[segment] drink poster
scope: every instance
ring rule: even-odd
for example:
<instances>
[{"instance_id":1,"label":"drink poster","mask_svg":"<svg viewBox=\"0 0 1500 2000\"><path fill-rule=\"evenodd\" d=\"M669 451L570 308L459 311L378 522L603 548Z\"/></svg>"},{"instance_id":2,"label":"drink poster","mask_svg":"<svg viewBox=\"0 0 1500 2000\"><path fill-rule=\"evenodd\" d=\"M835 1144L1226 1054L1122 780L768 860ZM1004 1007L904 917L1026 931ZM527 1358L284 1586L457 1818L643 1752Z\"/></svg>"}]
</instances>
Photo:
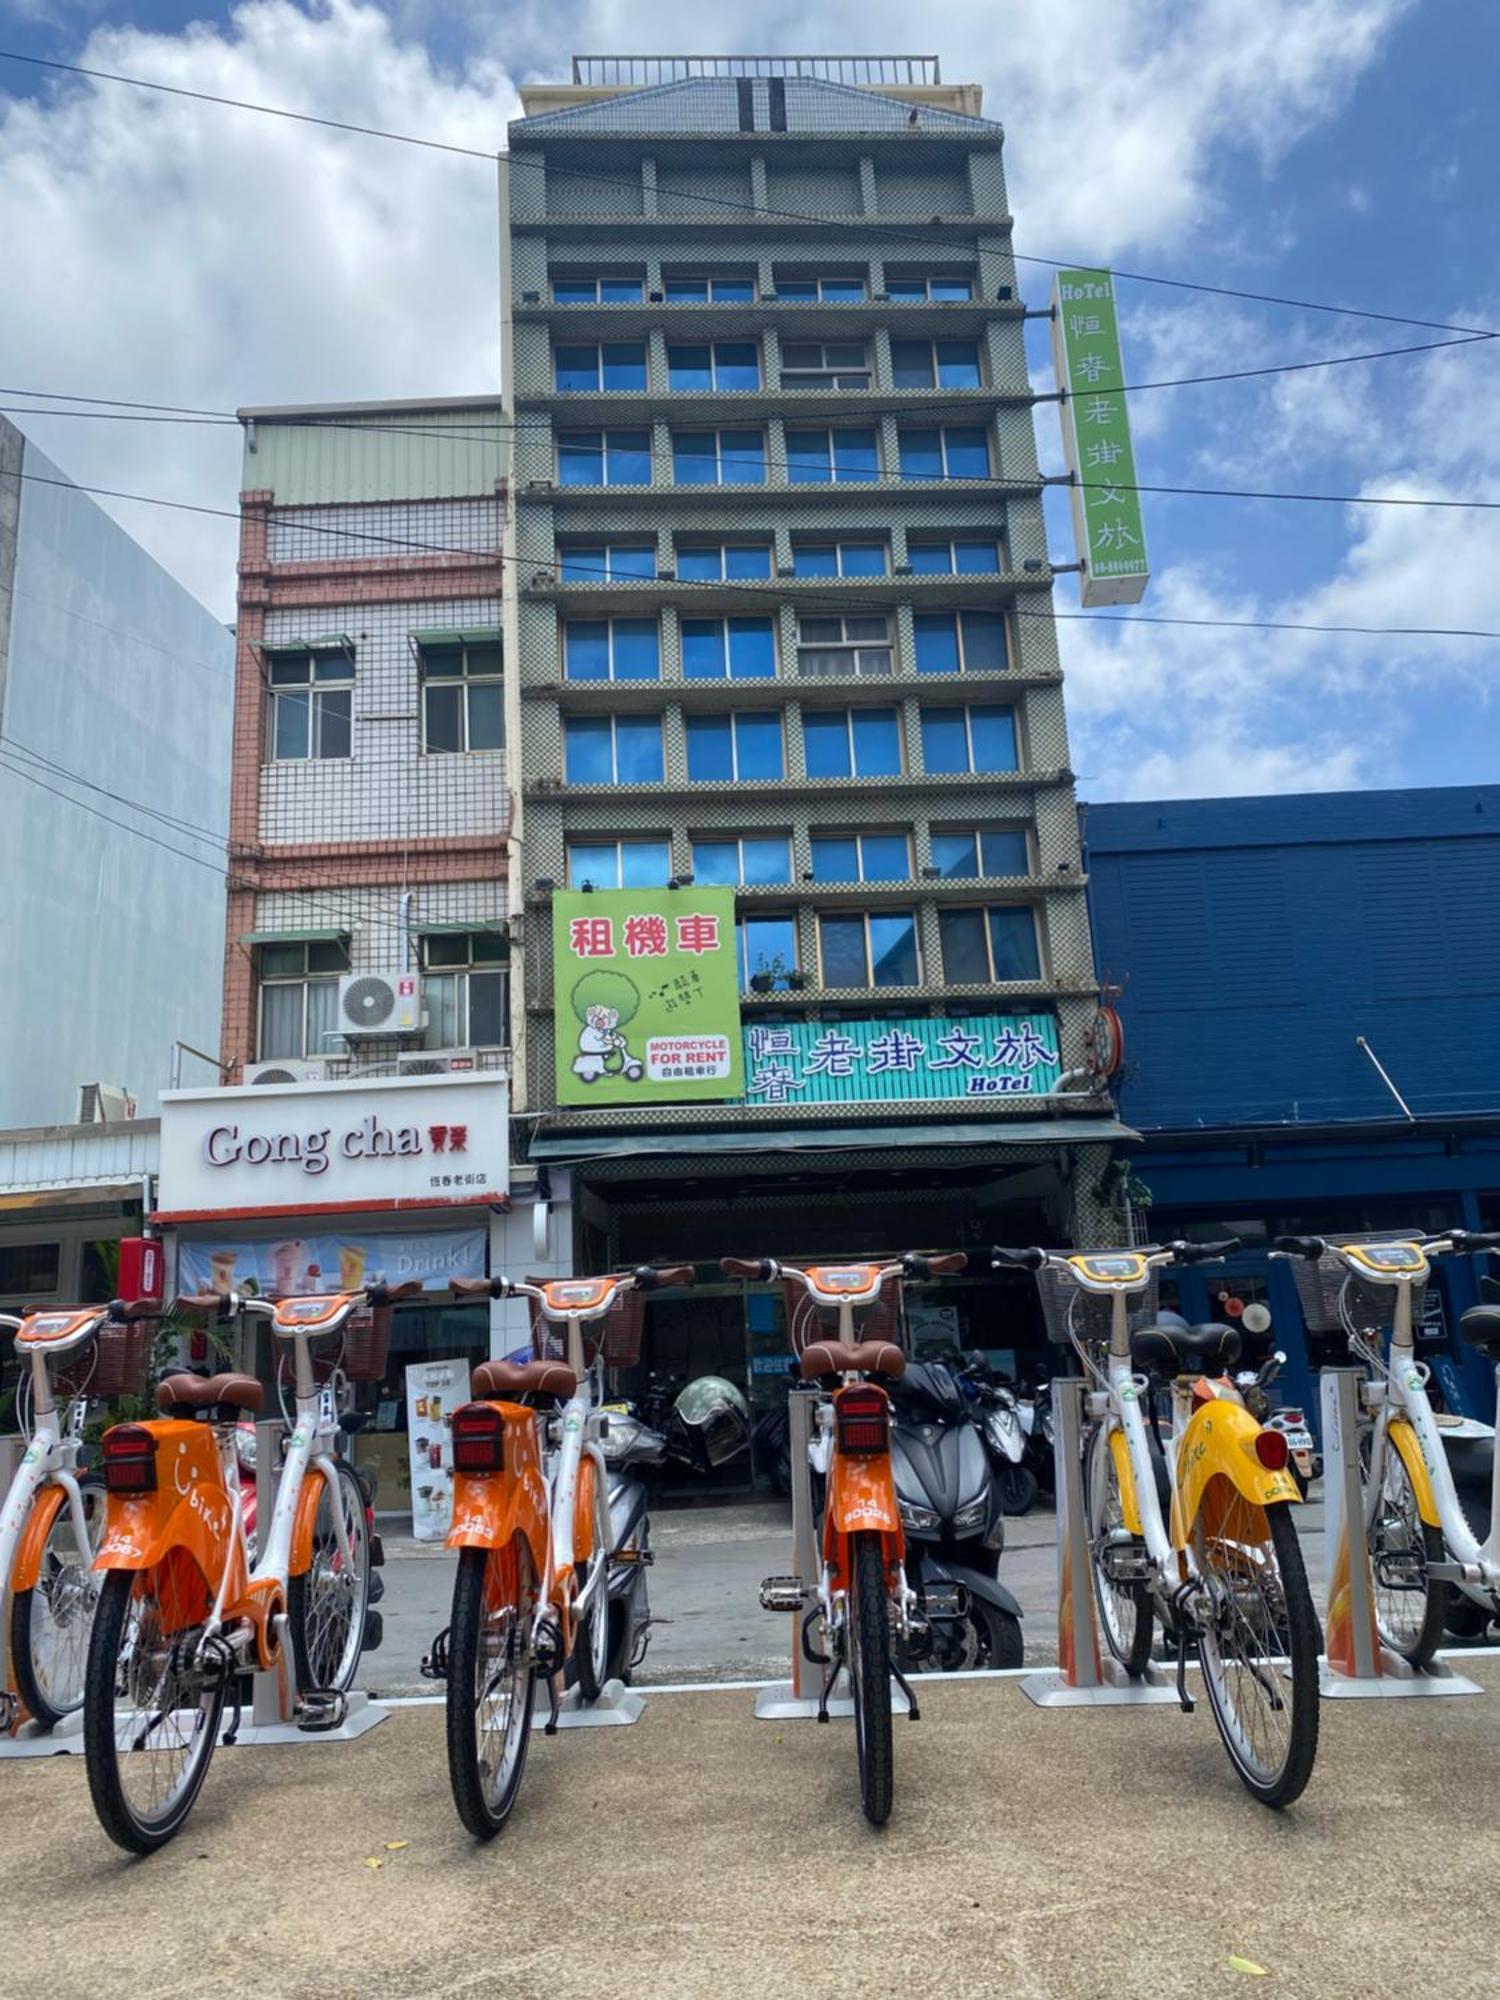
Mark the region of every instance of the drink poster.
<instances>
[{"instance_id":1,"label":"drink poster","mask_svg":"<svg viewBox=\"0 0 1500 2000\"><path fill-rule=\"evenodd\" d=\"M407 1417L410 1459L413 1535L419 1541L443 1541L452 1520L452 1417L455 1409L470 1400L469 1363L462 1358L428 1361L410 1365L405 1370Z\"/></svg>"}]
</instances>

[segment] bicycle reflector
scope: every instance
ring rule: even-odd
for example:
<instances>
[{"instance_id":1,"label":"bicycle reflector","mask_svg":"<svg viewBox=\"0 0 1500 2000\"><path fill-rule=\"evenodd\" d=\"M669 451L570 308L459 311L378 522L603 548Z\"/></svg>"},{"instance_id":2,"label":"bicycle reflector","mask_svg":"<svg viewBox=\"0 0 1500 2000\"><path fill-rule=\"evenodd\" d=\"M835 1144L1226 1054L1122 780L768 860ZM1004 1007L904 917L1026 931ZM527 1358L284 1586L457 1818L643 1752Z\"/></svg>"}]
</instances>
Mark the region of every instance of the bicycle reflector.
<instances>
[{"instance_id":1,"label":"bicycle reflector","mask_svg":"<svg viewBox=\"0 0 1500 2000\"><path fill-rule=\"evenodd\" d=\"M493 1473L502 1470L504 1421L499 1411L484 1403L472 1403L457 1409L452 1419L452 1442L454 1470L465 1473Z\"/></svg>"},{"instance_id":2,"label":"bicycle reflector","mask_svg":"<svg viewBox=\"0 0 1500 2000\"><path fill-rule=\"evenodd\" d=\"M835 1400L835 1418L838 1450L849 1456L872 1456L889 1452L890 1408L888 1399L882 1390L871 1385L856 1385L843 1390Z\"/></svg>"},{"instance_id":3,"label":"bicycle reflector","mask_svg":"<svg viewBox=\"0 0 1500 2000\"><path fill-rule=\"evenodd\" d=\"M156 1442L152 1432L140 1424L122 1424L112 1428L103 1435L102 1450L106 1491L110 1493L139 1494L153 1492L158 1488L155 1457Z\"/></svg>"},{"instance_id":4,"label":"bicycle reflector","mask_svg":"<svg viewBox=\"0 0 1500 2000\"><path fill-rule=\"evenodd\" d=\"M1284 1470L1288 1462L1289 1450L1287 1438L1281 1431L1273 1429L1261 1429L1254 1441L1255 1453L1260 1463L1269 1471L1278 1472Z\"/></svg>"}]
</instances>

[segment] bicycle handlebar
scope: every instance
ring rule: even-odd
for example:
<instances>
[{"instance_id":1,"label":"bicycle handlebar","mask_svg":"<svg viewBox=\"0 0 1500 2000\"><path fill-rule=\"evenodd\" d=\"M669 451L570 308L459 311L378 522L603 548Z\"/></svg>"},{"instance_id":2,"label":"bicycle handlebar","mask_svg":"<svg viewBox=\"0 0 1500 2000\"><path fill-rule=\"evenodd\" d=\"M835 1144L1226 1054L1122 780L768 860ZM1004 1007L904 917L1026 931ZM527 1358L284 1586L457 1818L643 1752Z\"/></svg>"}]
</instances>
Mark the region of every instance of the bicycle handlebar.
<instances>
[{"instance_id":1,"label":"bicycle handlebar","mask_svg":"<svg viewBox=\"0 0 1500 2000\"><path fill-rule=\"evenodd\" d=\"M637 1289L644 1291L653 1290L661 1286L693 1286L696 1278L695 1266L688 1264L667 1267L654 1267L647 1265L638 1266L633 1275Z\"/></svg>"},{"instance_id":2,"label":"bicycle handlebar","mask_svg":"<svg viewBox=\"0 0 1500 2000\"><path fill-rule=\"evenodd\" d=\"M1214 1242L1194 1243L1183 1241L1175 1241L1164 1247L1172 1253L1172 1261L1185 1265L1218 1260L1231 1255L1242 1247L1242 1239L1233 1237Z\"/></svg>"},{"instance_id":3,"label":"bicycle handlebar","mask_svg":"<svg viewBox=\"0 0 1500 2000\"><path fill-rule=\"evenodd\" d=\"M1500 1250L1500 1231L1471 1231L1456 1229L1444 1232L1454 1251L1463 1254L1474 1254Z\"/></svg>"},{"instance_id":4,"label":"bicycle handlebar","mask_svg":"<svg viewBox=\"0 0 1500 2000\"><path fill-rule=\"evenodd\" d=\"M159 1318L165 1310L164 1300L158 1298L144 1298L131 1301L117 1299L111 1302L108 1308L109 1316L117 1321L130 1322L148 1318Z\"/></svg>"},{"instance_id":5,"label":"bicycle handlebar","mask_svg":"<svg viewBox=\"0 0 1500 2000\"><path fill-rule=\"evenodd\" d=\"M1007 1248L1000 1246L992 1246L990 1251L991 1269L1014 1269L1040 1271L1048 1262L1048 1252L1038 1247L1020 1248Z\"/></svg>"},{"instance_id":6,"label":"bicycle handlebar","mask_svg":"<svg viewBox=\"0 0 1500 2000\"><path fill-rule=\"evenodd\" d=\"M1297 1236L1287 1235L1273 1239L1272 1251L1286 1257L1299 1257L1309 1261L1314 1261L1323 1255L1329 1247L1323 1238L1315 1236Z\"/></svg>"},{"instance_id":7,"label":"bicycle handlebar","mask_svg":"<svg viewBox=\"0 0 1500 2000\"><path fill-rule=\"evenodd\" d=\"M905 1276L921 1279L959 1273L966 1269L968 1260L965 1252L959 1251L928 1256L908 1252L901 1260Z\"/></svg>"},{"instance_id":8,"label":"bicycle handlebar","mask_svg":"<svg viewBox=\"0 0 1500 2000\"><path fill-rule=\"evenodd\" d=\"M769 1282L776 1277L778 1268L775 1262L769 1258L751 1259L725 1257L720 1259L720 1269L726 1276L746 1278L752 1281Z\"/></svg>"}]
</instances>

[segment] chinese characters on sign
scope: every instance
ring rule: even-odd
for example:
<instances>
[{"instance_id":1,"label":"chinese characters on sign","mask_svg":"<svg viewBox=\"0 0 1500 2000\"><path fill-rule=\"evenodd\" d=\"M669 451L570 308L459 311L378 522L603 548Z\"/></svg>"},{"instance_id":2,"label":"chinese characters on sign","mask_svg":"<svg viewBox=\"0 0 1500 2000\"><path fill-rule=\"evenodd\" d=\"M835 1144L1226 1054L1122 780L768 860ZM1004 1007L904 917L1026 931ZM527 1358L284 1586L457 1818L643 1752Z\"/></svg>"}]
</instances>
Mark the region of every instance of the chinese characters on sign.
<instances>
[{"instance_id":1,"label":"chinese characters on sign","mask_svg":"<svg viewBox=\"0 0 1500 2000\"><path fill-rule=\"evenodd\" d=\"M844 1103L1042 1095L1058 1083L1060 1072L1056 1022L1048 1016L1034 1015L883 1022L753 1024L745 1028L745 1101L754 1104Z\"/></svg>"},{"instance_id":2,"label":"chinese characters on sign","mask_svg":"<svg viewBox=\"0 0 1500 2000\"><path fill-rule=\"evenodd\" d=\"M731 888L559 892L554 898L554 966L557 1093L559 1104L663 1103L697 1099L738 1100L743 1090L733 898Z\"/></svg>"},{"instance_id":3,"label":"chinese characters on sign","mask_svg":"<svg viewBox=\"0 0 1500 2000\"><path fill-rule=\"evenodd\" d=\"M1053 292L1053 348L1058 387L1065 393L1061 411L1065 451L1073 483L1071 493L1076 537L1082 561L1081 596L1084 607L1139 602L1144 594L1148 571L1123 372L1112 273L1098 270L1063 270L1056 275Z\"/></svg>"}]
</instances>

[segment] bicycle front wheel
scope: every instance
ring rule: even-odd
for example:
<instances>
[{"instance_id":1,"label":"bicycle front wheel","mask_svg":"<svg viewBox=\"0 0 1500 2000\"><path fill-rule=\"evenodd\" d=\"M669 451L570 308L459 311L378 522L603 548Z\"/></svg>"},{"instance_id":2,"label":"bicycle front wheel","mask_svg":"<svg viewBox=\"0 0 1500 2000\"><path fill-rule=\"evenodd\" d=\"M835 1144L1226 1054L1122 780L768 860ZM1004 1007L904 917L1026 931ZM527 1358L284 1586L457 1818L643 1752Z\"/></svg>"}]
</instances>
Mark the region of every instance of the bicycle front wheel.
<instances>
[{"instance_id":1,"label":"bicycle front wheel","mask_svg":"<svg viewBox=\"0 0 1500 2000\"><path fill-rule=\"evenodd\" d=\"M178 1552L152 1570L139 1573L112 1570L105 1577L91 1634L84 1695L84 1729L87 1772L93 1804L104 1830L120 1847L143 1855L163 1846L183 1825L206 1776L217 1738L227 1686L222 1671L200 1669L193 1661L194 1637L207 1605L203 1581Z\"/></svg>"},{"instance_id":2,"label":"bicycle front wheel","mask_svg":"<svg viewBox=\"0 0 1500 2000\"><path fill-rule=\"evenodd\" d=\"M518 1794L529 1744L535 1684L531 1655L533 1571L527 1544L518 1536L506 1550L466 1548L460 1552L450 1629L446 1716L450 1780L460 1820L477 1839L491 1839L506 1822Z\"/></svg>"},{"instance_id":3,"label":"bicycle front wheel","mask_svg":"<svg viewBox=\"0 0 1500 2000\"><path fill-rule=\"evenodd\" d=\"M1212 1599L1212 1611L1198 1638L1200 1661L1213 1715L1233 1764L1250 1792L1267 1806L1280 1807L1295 1801L1308 1783L1316 1751L1319 1719L1318 1625L1288 1501L1258 1509L1236 1495L1224 1504L1224 1517L1210 1537L1199 1518L1193 1548L1201 1577ZM1262 1514L1269 1539L1258 1539Z\"/></svg>"},{"instance_id":4,"label":"bicycle front wheel","mask_svg":"<svg viewBox=\"0 0 1500 2000\"><path fill-rule=\"evenodd\" d=\"M853 1702L863 1810L871 1824L884 1824L892 1810L893 1792L890 1615L883 1556L879 1537L863 1534L853 1539L851 1587L847 1609L846 1641Z\"/></svg>"},{"instance_id":5,"label":"bicycle front wheel","mask_svg":"<svg viewBox=\"0 0 1500 2000\"><path fill-rule=\"evenodd\" d=\"M16 1691L33 1718L50 1729L82 1705L90 1633L101 1581L91 1568L103 1532L105 1488L97 1477L79 1481L84 1517L84 1536L81 1548L71 1507L65 1498L54 1517L44 1546L36 1585L14 1593L11 1604L10 1647Z\"/></svg>"},{"instance_id":6,"label":"bicycle front wheel","mask_svg":"<svg viewBox=\"0 0 1500 2000\"><path fill-rule=\"evenodd\" d=\"M1117 1468L1106 1425L1099 1423L1092 1431L1086 1449L1085 1484L1087 1533L1091 1551L1095 1593L1104 1638L1111 1653L1133 1677L1143 1674L1151 1658L1154 1610L1145 1584L1116 1582L1107 1569L1102 1553L1106 1548L1126 1546L1123 1502ZM1137 1542L1135 1546L1143 1554L1144 1545Z\"/></svg>"},{"instance_id":7,"label":"bicycle front wheel","mask_svg":"<svg viewBox=\"0 0 1500 2000\"><path fill-rule=\"evenodd\" d=\"M1381 1487L1367 1526L1367 1543L1371 1560L1377 1629L1382 1644L1420 1670L1431 1665L1443 1637L1446 1591L1444 1582L1431 1576L1431 1568L1443 1560L1444 1543L1440 1530L1423 1522L1414 1489L1404 1460L1387 1434ZM1360 1441L1365 1477L1369 1479L1369 1434Z\"/></svg>"},{"instance_id":8,"label":"bicycle front wheel","mask_svg":"<svg viewBox=\"0 0 1500 2000\"><path fill-rule=\"evenodd\" d=\"M352 1466L339 1459L333 1485L324 1477L314 1526L310 1569L288 1579L288 1622L299 1691L346 1691L352 1686L363 1643L370 1591L370 1542L364 1494ZM336 1522L341 1514L349 1551L347 1560L340 1549Z\"/></svg>"}]
</instances>

